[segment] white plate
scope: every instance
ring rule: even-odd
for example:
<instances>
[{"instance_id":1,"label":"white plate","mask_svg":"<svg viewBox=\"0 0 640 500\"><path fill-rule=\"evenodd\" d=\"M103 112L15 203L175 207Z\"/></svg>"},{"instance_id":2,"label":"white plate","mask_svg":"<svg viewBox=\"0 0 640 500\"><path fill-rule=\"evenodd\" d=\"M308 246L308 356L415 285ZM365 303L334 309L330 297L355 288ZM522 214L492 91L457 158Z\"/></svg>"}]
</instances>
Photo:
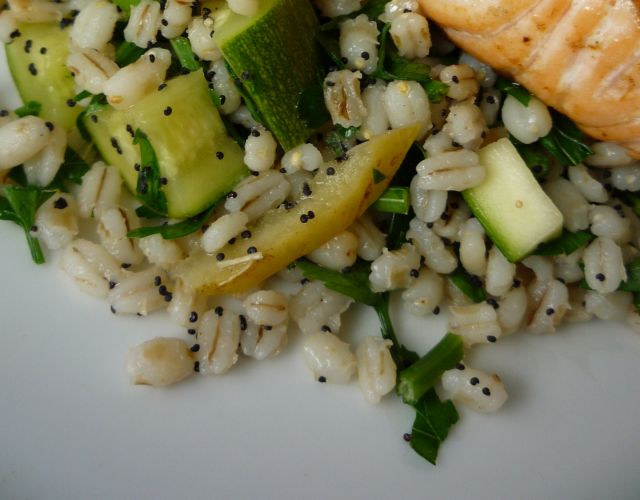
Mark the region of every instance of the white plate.
<instances>
[{"instance_id":1,"label":"white plate","mask_svg":"<svg viewBox=\"0 0 640 500\"><path fill-rule=\"evenodd\" d=\"M43 266L32 265L20 228L0 221L0 318L0 499L33 499L320 498L601 499L631 499L640 497L640 337L622 326L598 322L564 329L555 336L519 335L476 350L472 364L503 376L511 397L498 415L478 415L466 410L444 445L436 468L419 458L401 438L410 428L414 414L393 395L377 406L366 405L355 383L345 387L316 384L302 364L298 337L280 357L261 362L241 361L226 377L197 377L167 390L128 386L122 358L129 347L156 335L175 336L183 333L165 318L114 317L105 303L80 294L58 269L53 259ZM401 308L394 307L397 329L412 347L424 353L445 332L442 320L418 320L400 316ZM348 338L377 333L377 322L369 311L359 310L347 316L343 334ZM17 105L4 58L0 56L0 107Z\"/></svg>"}]
</instances>

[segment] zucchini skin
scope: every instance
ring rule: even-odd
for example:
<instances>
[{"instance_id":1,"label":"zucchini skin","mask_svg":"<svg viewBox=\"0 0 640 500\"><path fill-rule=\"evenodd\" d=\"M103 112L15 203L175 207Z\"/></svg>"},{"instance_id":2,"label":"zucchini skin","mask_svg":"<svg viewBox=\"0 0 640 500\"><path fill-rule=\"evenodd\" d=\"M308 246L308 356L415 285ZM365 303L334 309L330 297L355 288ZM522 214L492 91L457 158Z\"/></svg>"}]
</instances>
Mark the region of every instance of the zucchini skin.
<instances>
[{"instance_id":1,"label":"zucchini skin","mask_svg":"<svg viewBox=\"0 0 640 500\"><path fill-rule=\"evenodd\" d=\"M23 102L36 101L42 105L39 117L59 124L69 131L75 124L76 118L82 109L73 102L73 107L67 104L76 94L73 76L66 66L70 43L69 28L61 28L58 23L37 23L29 24L23 23L18 26L19 36L5 46L9 69Z\"/></svg>"},{"instance_id":2,"label":"zucchini skin","mask_svg":"<svg viewBox=\"0 0 640 500\"><path fill-rule=\"evenodd\" d=\"M133 144L131 132L140 129L146 135L156 154L161 175L167 182L161 188L167 199L168 216L175 218L185 218L199 214L231 190L249 172L243 161L244 152L228 135L217 110L210 98L205 78L201 70L167 80L164 88L154 91L126 110L116 110L108 105L84 116L83 122L102 158L108 163L117 167L128 188L135 194L138 177L135 165L141 163L139 146ZM171 112L167 115L164 111L169 108Z\"/></svg>"},{"instance_id":3,"label":"zucchini skin","mask_svg":"<svg viewBox=\"0 0 640 500\"><path fill-rule=\"evenodd\" d=\"M308 0L275 0L265 13L258 13L256 20L236 33L224 33L219 36L219 45L226 62L240 79L260 112L267 127L286 151L306 141L313 131L298 115L297 105L300 93L320 77L320 59L316 36L319 28L316 16ZM230 24L237 22L231 18Z\"/></svg>"}]
</instances>

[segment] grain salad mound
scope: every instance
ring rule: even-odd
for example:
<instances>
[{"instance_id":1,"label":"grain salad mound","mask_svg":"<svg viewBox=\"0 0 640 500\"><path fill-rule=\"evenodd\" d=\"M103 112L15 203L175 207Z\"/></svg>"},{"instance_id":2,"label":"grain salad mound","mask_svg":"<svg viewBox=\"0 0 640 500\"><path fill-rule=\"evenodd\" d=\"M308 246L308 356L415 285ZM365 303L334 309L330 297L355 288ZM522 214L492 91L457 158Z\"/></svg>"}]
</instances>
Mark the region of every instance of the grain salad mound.
<instances>
[{"instance_id":1,"label":"grain salad mound","mask_svg":"<svg viewBox=\"0 0 640 500\"><path fill-rule=\"evenodd\" d=\"M163 387L195 375L226 374L242 356L264 361L285 350L290 335L301 335L305 363L318 383L349 383L356 377L365 399L374 404L394 390L417 411L410 446L434 464L439 446L458 419L457 403L481 412L496 412L509 398L500 376L473 367L466 362L474 345L492 344L515 332L552 333L563 323L596 318L624 322L640 332L640 316L636 307L640 290L640 166L620 144L588 140L570 119L549 108L526 89L454 46L421 12L417 0L367 1L248 0L193 2L168 0L64 2L9 1L0 13L0 35L24 106L0 111L0 217L22 226L34 261L40 263L59 250L61 270L84 292L107 301L113 314L147 315L164 309L183 336L151 339L128 352L127 367L132 383ZM406 313L425 317L447 312L448 332L422 359L402 344L388 314L391 293L400 295ZM355 347L341 339L341 317L354 302L372 307L380 318L382 336L367 336Z\"/></svg>"}]
</instances>

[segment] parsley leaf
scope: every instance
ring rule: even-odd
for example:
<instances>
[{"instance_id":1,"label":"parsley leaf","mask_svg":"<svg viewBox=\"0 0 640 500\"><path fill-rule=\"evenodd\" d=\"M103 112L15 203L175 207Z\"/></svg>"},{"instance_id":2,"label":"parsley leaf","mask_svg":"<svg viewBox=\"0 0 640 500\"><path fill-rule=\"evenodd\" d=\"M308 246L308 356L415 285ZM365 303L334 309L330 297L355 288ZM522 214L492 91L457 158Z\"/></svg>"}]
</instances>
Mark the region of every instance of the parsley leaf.
<instances>
[{"instance_id":1,"label":"parsley leaf","mask_svg":"<svg viewBox=\"0 0 640 500\"><path fill-rule=\"evenodd\" d=\"M453 284L469 298L475 303L479 303L486 300L486 293L482 287L482 283L478 277L470 274L461 266L460 266L447 276L450 282Z\"/></svg>"},{"instance_id":2,"label":"parsley leaf","mask_svg":"<svg viewBox=\"0 0 640 500\"><path fill-rule=\"evenodd\" d=\"M498 77L496 81L496 86L500 91L509 95L516 99L525 106L529 106L528 105L532 97L532 95L526 88L519 84L508 80L502 77Z\"/></svg>"},{"instance_id":3,"label":"parsley leaf","mask_svg":"<svg viewBox=\"0 0 640 500\"><path fill-rule=\"evenodd\" d=\"M559 238L540 244L534 253L536 255L550 256L559 255L568 255L591 242L596 237L590 231L586 230L574 232L563 230L563 232Z\"/></svg>"},{"instance_id":4,"label":"parsley leaf","mask_svg":"<svg viewBox=\"0 0 640 500\"><path fill-rule=\"evenodd\" d=\"M441 401L437 395L434 389L430 389L418 402L414 407L416 410L416 416L412 428L410 445L416 452L431 463L435 465L440 445L447 437L450 429L459 419L459 415L451 400Z\"/></svg>"},{"instance_id":5,"label":"parsley leaf","mask_svg":"<svg viewBox=\"0 0 640 500\"><path fill-rule=\"evenodd\" d=\"M72 149L67 147L65 154L64 161L53 180L47 187L49 189L56 189L69 192L69 184L81 185L83 177L90 168L90 166Z\"/></svg>"},{"instance_id":6,"label":"parsley leaf","mask_svg":"<svg viewBox=\"0 0 640 500\"><path fill-rule=\"evenodd\" d=\"M15 223L23 228L32 257L35 263L40 264L46 262L40 245L38 239L31 234L31 229L34 224L37 209L49 198L55 193L51 190L45 190L35 187L11 186L5 186L4 191L4 197L0 197L0 220L7 220Z\"/></svg>"},{"instance_id":7,"label":"parsley leaf","mask_svg":"<svg viewBox=\"0 0 640 500\"><path fill-rule=\"evenodd\" d=\"M381 325L381 333L383 338L391 340L393 344L390 350L398 369L408 366L419 358L415 353L405 348L398 340L389 315L389 293L375 293L370 289L368 276L370 271L370 264L361 260L357 261L349 272L343 273L323 268L305 259L299 259L295 264L307 279L322 281L327 288L352 298L357 301L373 307L379 318Z\"/></svg>"},{"instance_id":8,"label":"parsley leaf","mask_svg":"<svg viewBox=\"0 0 640 500\"><path fill-rule=\"evenodd\" d=\"M627 280L621 283L617 290L621 291L628 291L636 293L640 292L640 259L635 259L627 264L625 267L627 275Z\"/></svg>"},{"instance_id":9,"label":"parsley leaf","mask_svg":"<svg viewBox=\"0 0 640 500\"><path fill-rule=\"evenodd\" d=\"M195 58L190 44L187 38L181 36L170 39L170 44L182 68L191 71L195 71L201 69L201 66Z\"/></svg>"},{"instance_id":10,"label":"parsley leaf","mask_svg":"<svg viewBox=\"0 0 640 500\"><path fill-rule=\"evenodd\" d=\"M388 0L368 0L361 9L346 15L338 16L323 24L320 26L321 31L330 31L338 29L342 22L348 19L352 19L362 14L366 14L371 19L375 19L384 12L385 6Z\"/></svg>"},{"instance_id":11,"label":"parsley leaf","mask_svg":"<svg viewBox=\"0 0 640 500\"><path fill-rule=\"evenodd\" d=\"M141 238L155 234L160 234L163 238L168 240L180 238L193 233L201 229L206 220L211 216L217 205L216 203L198 215L183 220L177 223L171 224L163 224L156 226L141 227L133 230L127 233L127 238Z\"/></svg>"},{"instance_id":12,"label":"parsley leaf","mask_svg":"<svg viewBox=\"0 0 640 500\"><path fill-rule=\"evenodd\" d=\"M300 92L298 99L297 106L298 116L308 124L309 128L315 129L321 126L330 120L330 115L325 106L323 91L323 84L322 80L318 79Z\"/></svg>"},{"instance_id":13,"label":"parsley leaf","mask_svg":"<svg viewBox=\"0 0 640 500\"><path fill-rule=\"evenodd\" d=\"M84 90L80 92L73 97L73 101L77 102L82 101L82 100L92 96L93 94L86 90Z\"/></svg>"},{"instance_id":14,"label":"parsley leaf","mask_svg":"<svg viewBox=\"0 0 640 500\"><path fill-rule=\"evenodd\" d=\"M92 142L93 140L86 127L84 119L91 116L94 113L107 106L106 97L102 94L97 94L92 97L88 106L76 117L76 125L82 137L88 142Z\"/></svg>"},{"instance_id":15,"label":"parsley leaf","mask_svg":"<svg viewBox=\"0 0 640 500\"><path fill-rule=\"evenodd\" d=\"M371 291L368 280L369 266L363 261L358 261L354 267L347 273L327 269L317 265L306 259L300 259L296 262L296 266L300 269L305 277L310 280L317 280L322 281L327 288L347 296L357 301L370 306L375 306L379 303L380 299L379 295Z\"/></svg>"},{"instance_id":16,"label":"parsley leaf","mask_svg":"<svg viewBox=\"0 0 640 500\"><path fill-rule=\"evenodd\" d=\"M440 102L444 97L448 90L448 86L442 82L431 79L430 74L430 67L424 64L410 61L400 55L394 45L388 42L390 38L389 31L392 24L386 23L383 28L380 37L379 55L378 64L376 69L371 76L377 78L387 81L396 80L408 80L415 81L421 84L425 90L431 102Z\"/></svg>"},{"instance_id":17,"label":"parsley leaf","mask_svg":"<svg viewBox=\"0 0 640 500\"><path fill-rule=\"evenodd\" d=\"M373 169L373 176L374 184L378 184L386 179L386 175L377 169Z\"/></svg>"},{"instance_id":18,"label":"parsley leaf","mask_svg":"<svg viewBox=\"0 0 640 500\"><path fill-rule=\"evenodd\" d=\"M355 138L355 137L360 127L350 127L346 128L340 125L336 125L334 130L328 135L325 142L332 150L337 158L343 158L348 148L345 143Z\"/></svg>"},{"instance_id":19,"label":"parsley leaf","mask_svg":"<svg viewBox=\"0 0 640 500\"><path fill-rule=\"evenodd\" d=\"M136 187L136 195L147 207L158 214L163 215L167 213L167 201L163 191L160 170L156 155L152 145L142 130L137 129L134 136L133 144L139 146L141 155L141 164Z\"/></svg>"},{"instance_id":20,"label":"parsley leaf","mask_svg":"<svg viewBox=\"0 0 640 500\"><path fill-rule=\"evenodd\" d=\"M386 339L391 341L392 345L390 351L398 370L404 369L410 366L419 359L418 355L401 344L398 339L389 314L389 304L390 294L388 292L380 294L380 302L373 307L377 314L381 325L381 336Z\"/></svg>"},{"instance_id":21,"label":"parsley leaf","mask_svg":"<svg viewBox=\"0 0 640 500\"><path fill-rule=\"evenodd\" d=\"M407 241L406 236L407 230L408 232L410 222L413 217L412 211L408 214L402 214L396 213L392 214L389 224L387 234L387 249L394 250L399 248Z\"/></svg>"},{"instance_id":22,"label":"parsley leaf","mask_svg":"<svg viewBox=\"0 0 640 500\"><path fill-rule=\"evenodd\" d=\"M225 65L236 86L237 89L240 94L245 105L256 122L263 124L266 123L260 112L251 95L246 88L244 83L242 79L238 77L238 76L233 69L230 64L225 61Z\"/></svg>"},{"instance_id":23,"label":"parsley leaf","mask_svg":"<svg viewBox=\"0 0 640 500\"><path fill-rule=\"evenodd\" d=\"M123 67L128 65L138 60L144 53L146 49L138 46L131 42L124 41L118 45L115 55L115 62L119 67Z\"/></svg>"},{"instance_id":24,"label":"parsley leaf","mask_svg":"<svg viewBox=\"0 0 640 500\"><path fill-rule=\"evenodd\" d=\"M585 136L570 119L552 110L553 127L548 135L540 139L541 145L549 151L562 165L567 166L577 165L593 154L593 151L584 142Z\"/></svg>"},{"instance_id":25,"label":"parsley leaf","mask_svg":"<svg viewBox=\"0 0 640 500\"><path fill-rule=\"evenodd\" d=\"M40 112L42 107L41 103L34 101L29 101L24 104L18 108L13 111L19 117L23 117L31 115L38 116Z\"/></svg>"},{"instance_id":26,"label":"parsley leaf","mask_svg":"<svg viewBox=\"0 0 640 500\"><path fill-rule=\"evenodd\" d=\"M550 167L550 160L545 151L539 142L532 144L523 144L510 135L509 138L516 148L518 152L525 162L537 180L543 180L548 174Z\"/></svg>"}]
</instances>

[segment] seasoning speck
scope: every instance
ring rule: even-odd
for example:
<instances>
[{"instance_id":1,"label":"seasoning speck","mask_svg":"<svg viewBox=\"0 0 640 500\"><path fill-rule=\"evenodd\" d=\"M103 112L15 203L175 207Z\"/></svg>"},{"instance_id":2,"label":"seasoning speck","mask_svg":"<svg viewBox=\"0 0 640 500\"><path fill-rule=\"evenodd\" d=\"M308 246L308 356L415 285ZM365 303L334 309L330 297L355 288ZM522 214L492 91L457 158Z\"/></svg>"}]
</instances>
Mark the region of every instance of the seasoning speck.
<instances>
[{"instance_id":1,"label":"seasoning speck","mask_svg":"<svg viewBox=\"0 0 640 500\"><path fill-rule=\"evenodd\" d=\"M54 203L54 208L59 209L64 209L68 207L68 203L65 198L61 197L57 198Z\"/></svg>"}]
</instances>

